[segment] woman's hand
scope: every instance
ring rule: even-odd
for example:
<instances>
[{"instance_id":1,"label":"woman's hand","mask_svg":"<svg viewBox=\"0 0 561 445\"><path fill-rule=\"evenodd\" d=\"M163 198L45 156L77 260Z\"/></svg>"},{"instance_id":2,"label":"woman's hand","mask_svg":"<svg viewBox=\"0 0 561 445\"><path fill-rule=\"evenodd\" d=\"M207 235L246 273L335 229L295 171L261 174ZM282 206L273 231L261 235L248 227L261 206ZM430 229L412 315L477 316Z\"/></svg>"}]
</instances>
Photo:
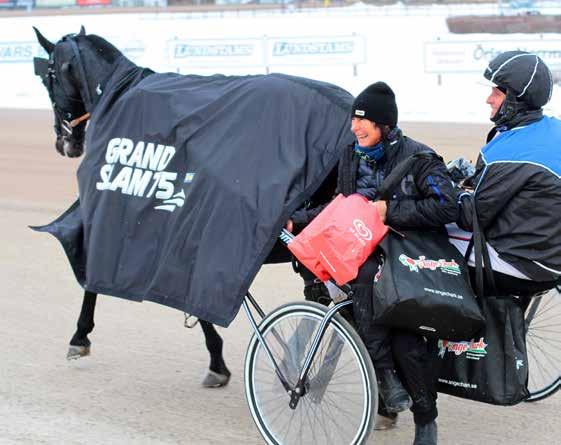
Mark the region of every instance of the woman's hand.
<instances>
[{"instance_id":1,"label":"woman's hand","mask_svg":"<svg viewBox=\"0 0 561 445\"><path fill-rule=\"evenodd\" d=\"M385 222L387 214L387 203L386 201L378 200L380 201L374 201L369 203L373 206L374 206L380 217L383 223L384 222Z\"/></svg>"},{"instance_id":2,"label":"woman's hand","mask_svg":"<svg viewBox=\"0 0 561 445\"><path fill-rule=\"evenodd\" d=\"M293 221L290 219L289 219L286 224L285 227L286 230L290 232L294 231L293 230Z\"/></svg>"}]
</instances>

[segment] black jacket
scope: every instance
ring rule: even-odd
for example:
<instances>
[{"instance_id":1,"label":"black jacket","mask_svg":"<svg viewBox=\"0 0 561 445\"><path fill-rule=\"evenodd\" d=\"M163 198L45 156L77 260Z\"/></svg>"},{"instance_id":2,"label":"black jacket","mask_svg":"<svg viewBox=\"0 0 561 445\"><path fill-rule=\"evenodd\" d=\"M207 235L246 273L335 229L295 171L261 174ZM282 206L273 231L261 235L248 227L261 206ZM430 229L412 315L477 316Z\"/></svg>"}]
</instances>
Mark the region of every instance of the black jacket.
<instances>
[{"instance_id":1,"label":"black jacket","mask_svg":"<svg viewBox=\"0 0 561 445\"><path fill-rule=\"evenodd\" d=\"M501 258L535 281L549 281L561 278L561 156L558 151L561 138L561 121L554 118L545 117L536 122L502 132L483 148L472 183L476 193L461 195L461 211L459 226L471 232L473 213L475 207L488 242L499 254Z\"/></svg>"},{"instance_id":2,"label":"black jacket","mask_svg":"<svg viewBox=\"0 0 561 445\"><path fill-rule=\"evenodd\" d=\"M448 223L456 221L458 214L458 207L456 203L456 192L453 187L452 182L444 164L438 156L420 158L413 166L411 173L405 176L391 194L391 198L388 202L386 223L394 228L409 229L424 229L439 228ZM403 135L399 132L396 140L386 143L384 159L373 168L383 169L382 177L387 177L398 164L415 153L423 151L434 151L425 145ZM339 161L336 194L341 193L346 196L357 192L357 175L360 161L351 144L343 153ZM296 229L303 227L322 211L325 205L321 205L313 208L304 208L295 212L292 218Z\"/></svg>"}]
</instances>

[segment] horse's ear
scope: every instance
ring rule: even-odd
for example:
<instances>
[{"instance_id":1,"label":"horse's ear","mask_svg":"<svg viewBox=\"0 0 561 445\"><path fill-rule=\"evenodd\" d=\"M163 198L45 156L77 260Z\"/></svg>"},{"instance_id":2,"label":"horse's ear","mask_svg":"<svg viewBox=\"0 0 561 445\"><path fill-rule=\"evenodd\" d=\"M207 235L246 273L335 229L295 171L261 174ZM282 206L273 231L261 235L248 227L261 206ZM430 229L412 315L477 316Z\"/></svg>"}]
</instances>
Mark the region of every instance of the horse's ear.
<instances>
[{"instance_id":1,"label":"horse's ear","mask_svg":"<svg viewBox=\"0 0 561 445\"><path fill-rule=\"evenodd\" d=\"M80 29L80 31L78 35L81 36L85 36L86 34L85 27L82 25Z\"/></svg>"},{"instance_id":2,"label":"horse's ear","mask_svg":"<svg viewBox=\"0 0 561 445\"><path fill-rule=\"evenodd\" d=\"M55 45L43 36L40 32L36 27L33 27L34 30L36 34L38 40L40 44L45 50L48 54L51 54L54 49Z\"/></svg>"}]
</instances>

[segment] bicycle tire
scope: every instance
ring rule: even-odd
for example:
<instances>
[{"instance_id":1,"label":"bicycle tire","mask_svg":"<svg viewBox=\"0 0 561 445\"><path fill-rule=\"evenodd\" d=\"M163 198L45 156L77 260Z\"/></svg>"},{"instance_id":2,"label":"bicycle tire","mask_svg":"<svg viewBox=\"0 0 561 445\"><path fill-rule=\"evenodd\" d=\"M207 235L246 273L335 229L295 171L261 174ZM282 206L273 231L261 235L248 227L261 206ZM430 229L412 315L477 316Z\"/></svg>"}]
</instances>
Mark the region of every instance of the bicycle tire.
<instances>
[{"instance_id":1,"label":"bicycle tire","mask_svg":"<svg viewBox=\"0 0 561 445\"><path fill-rule=\"evenodd\" d=\"M561 296L555 289L543 296L532 299L526 312L527 333L526 338L529 371L528 388L530 395L525 402L536 402L550 397L561 389Z\"/></svg>"},{"instance_id":2,"label":"bicycle tire","mask_svg":"<svg viewBox=\"0 0 561 445\"><path fill-rule=\"evenodd\" d=\"M297 443L313 443L347 445L363 445L373 431L373 421L377 411L378 393L374 369L367 350L355 330L337 313L332 320L320 345L309 372L307 391L293 411L289 406L290 397L282 386L264 349L254 333L248 346L245 363L245 387L246 397L253 419L266 442L271 445L289 445ZM309 328L313 325L315 330L329 310L320 304L309 302L298 302L283 305L273 311L260 323L259 328L276 360L291 385L295 385L306 353L313 338ZM361 412L358 416L353 411Z\"/></svg>"}]
</instances>

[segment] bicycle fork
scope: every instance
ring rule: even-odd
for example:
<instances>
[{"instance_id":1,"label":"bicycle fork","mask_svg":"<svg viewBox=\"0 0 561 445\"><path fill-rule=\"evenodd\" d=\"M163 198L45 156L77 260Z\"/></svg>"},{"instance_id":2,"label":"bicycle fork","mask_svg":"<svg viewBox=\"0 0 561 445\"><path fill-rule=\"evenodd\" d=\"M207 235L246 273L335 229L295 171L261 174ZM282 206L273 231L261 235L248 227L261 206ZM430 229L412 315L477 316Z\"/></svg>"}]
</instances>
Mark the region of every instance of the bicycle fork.
<instances>
[{"instance_id":1,"label":"bicycle fork","mask_svg":"<svg viewBox=\"0 0 561 445\"><path fill-rule=\"evenodd\" d=\"M337 304L329 310L321 322L319 327L316 332L309 350L306 355L302 368L299 375L298 381L294 387L289 384L287 379L275 359L260 330L254 317L249 308L248 301L252 304L260 316L264 319L264 313L248 291L243 304L244 310L259 342L264 349L280 380L284 388L290 396L290 400L289 405L291 409L296 409L300 399L306 394L306 383L311 366L319 348L321 342L327 330L332 319L341 308L346 306L352 304L352 300L348 299ZM335 360L341 352L341 347L335 346ZM284 342L278 341L286 353L290 354ZM272 332L278 339L278 334Z\"/></svg>"}]
</instances>

